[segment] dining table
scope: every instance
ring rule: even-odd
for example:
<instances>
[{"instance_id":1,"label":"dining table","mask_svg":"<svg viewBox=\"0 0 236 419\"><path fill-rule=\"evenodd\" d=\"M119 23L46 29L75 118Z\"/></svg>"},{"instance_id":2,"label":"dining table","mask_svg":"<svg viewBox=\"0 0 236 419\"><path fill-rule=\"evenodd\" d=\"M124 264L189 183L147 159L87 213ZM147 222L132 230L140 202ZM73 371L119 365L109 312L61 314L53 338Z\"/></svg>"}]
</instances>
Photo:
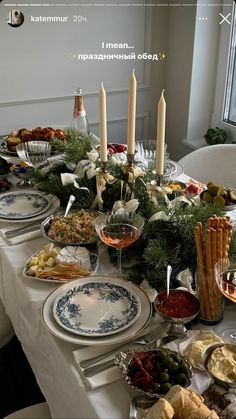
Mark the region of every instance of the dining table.
<instances>
[{"instance_id":1,"label":"dining table","mask_svg":"<svg viewBox=\"0 0 236 419\"><path fill-rule=\"evenodd\" d=\"M5 307L7 313L14 327L15 333L19 340L34 373L39 386L48 404L53 418L106 419L129 419L130 402L135 393L125 381L121 374L117 375L115 370L119 367L114 367L109 370L110 378L107 383L99 384L99 374L97 386L94 378L94 385L89 386L75 361L75 353L82 349L86 354L86 347L61 339L53 334L48 328L42 316L42 312L45 299L57 288L58 284L34 280L23 276L23 269L28 258L48 243L47 239L41 236L39 231L38 236L14 243L7 243L1 242L0 249L0 297ZM236 306L228 302L226 306L224 320L218 325L211 327L215 332L226 327L231 327L235 324ZM114 275L114 268L110 263L105 253L101 253L100 263L95 275ZM163 321L156 313L151 320L153 327ZM195 321L193 328L198 329L208 329L210 328ZM178 179L184 182L188 179L187 175L181 174ZM99 345L92 350L100 352ZM24 386L24 377L22 377L22 386Z\"/></svg>"}]
</instances>

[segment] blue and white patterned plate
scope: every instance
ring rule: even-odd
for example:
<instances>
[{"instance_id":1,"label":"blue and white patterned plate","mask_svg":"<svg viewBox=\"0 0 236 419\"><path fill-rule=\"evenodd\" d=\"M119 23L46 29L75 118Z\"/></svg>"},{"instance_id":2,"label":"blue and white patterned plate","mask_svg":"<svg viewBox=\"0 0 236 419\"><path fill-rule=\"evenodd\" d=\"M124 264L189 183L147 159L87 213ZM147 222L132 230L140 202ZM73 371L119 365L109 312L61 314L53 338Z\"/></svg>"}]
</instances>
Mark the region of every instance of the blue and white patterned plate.
<instances>
[{"instance_id":1,"label":"blue and white patterned plate","mask_svg":"<svg viewBox=\"0 0 236 419\"><path fill-rule=\"evenodd\" d=\"M60 326L73 333L86 336L105 336L119 332L127 328L134 323L140 314L141 306L138 296L124 287L110 282L88 282L85 284L73 287L66 292L58 296L55 301L53 307L53 316Z\"/></svg>"},{"instance_id":2,"label":"blue and white patterned plate","mask_svg":"<svg viewBox=\"0 0 236 419\"><path fill-rule=\"evenodd\" d=\"M5 193L0 196L0 216L2 219L17 220L29 218L36 216L43 213L49 208L50 204L50 200L43 194L39 192L35 191L29 191L25 192L21 191L15 191L11 192Z\"/></svg>"}]
</instances>

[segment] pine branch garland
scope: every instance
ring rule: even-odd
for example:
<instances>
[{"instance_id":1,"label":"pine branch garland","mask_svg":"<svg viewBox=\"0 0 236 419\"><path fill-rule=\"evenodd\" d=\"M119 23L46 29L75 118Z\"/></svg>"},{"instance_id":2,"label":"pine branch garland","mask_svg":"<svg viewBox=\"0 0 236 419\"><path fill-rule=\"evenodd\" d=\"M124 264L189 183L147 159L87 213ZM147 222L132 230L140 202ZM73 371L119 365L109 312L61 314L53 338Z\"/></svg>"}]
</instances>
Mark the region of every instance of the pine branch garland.
<instances>
[{"instance_id":1,"label":"pine branch garland","mask_svg":"<svg viewBox=\"0 0 236 419\"><path fill-rule=\"evenodd\" d=\"M92 150L93 146L93 142L91 136L79 132L73 129L66 129L66 143L64 143L58 139L54 139L52 143L53 150L65 154L65 161L69 163L73 163L77 164L81 159L87 159L87 152Z\"/></svg>"}]
</instances>

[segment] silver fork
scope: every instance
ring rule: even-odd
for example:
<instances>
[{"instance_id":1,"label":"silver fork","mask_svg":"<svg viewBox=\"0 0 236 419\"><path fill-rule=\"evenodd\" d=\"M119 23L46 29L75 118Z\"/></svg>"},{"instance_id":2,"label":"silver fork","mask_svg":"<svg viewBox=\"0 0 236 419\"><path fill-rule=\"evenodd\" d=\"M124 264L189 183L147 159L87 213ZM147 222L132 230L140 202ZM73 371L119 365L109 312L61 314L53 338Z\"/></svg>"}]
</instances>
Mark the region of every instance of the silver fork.
<instances>
[{"instance_id":1,"label":"silver fork","mask_svg":"<svg viewBox=\"0 0 236 419\"><path fill-rule=\"evenodd\" d=\"M8 231L4 235L6 239L9 239L15 237L24 233L26 233L39 229L39 228L41 224L39 223L33 224L33 223L30 225L28 225L14 230Z\"/></svg>"},{"instance_id":2,"label":"silver fork","mask_svg":"<svg viewBox=\"0 0 236 419\"><path fill-rule=\"evenodd\" d=\"M115 358L113 358L106 361L104 362L90 367L83 370L83 374L87 377L91 377L101 372L114 366L115 364ZM182 339L186 337L186 334L183 334L179 336L170 335L163 338L162 338L159 346L163 346L163 345L172 341L176 339ZM149 343L149 344L146 344L146 348L150 346L149 345L154 341L150 342ZM155 340L158 336L156 336Z\"/></svg>"},{"instance_id":3,"label":"silver fork","mask_svg":"<svg viewBox=\"0 0 236 419\"><path fill-rule=\"evenodd\" d=\"M126 348L127 346L139 344L142 345L147 345L153 342L163 331L163 325L166 325L166 322L163 322L161 325L142 336L141 336L134 340L126 343L114 348L111 350L107 352L102 354L86 360L82 360L80 363L81 368L86 368L99 362L105 358L118 352L122 349Z\"/></svg>"}]
</instances>

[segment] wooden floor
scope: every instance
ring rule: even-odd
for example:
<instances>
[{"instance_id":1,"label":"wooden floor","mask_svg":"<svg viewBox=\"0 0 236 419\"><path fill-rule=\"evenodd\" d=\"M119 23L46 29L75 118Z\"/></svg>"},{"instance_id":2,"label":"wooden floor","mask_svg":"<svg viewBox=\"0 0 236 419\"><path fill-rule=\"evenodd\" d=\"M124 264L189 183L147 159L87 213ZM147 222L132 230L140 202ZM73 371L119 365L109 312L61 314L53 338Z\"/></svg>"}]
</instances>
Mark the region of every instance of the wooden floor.
<instances>
[{"instance_id":1,"label":"wooden floor","mask_svg":"<svg viewBox=\"0 0 236 419\"><path fill-rule=\"evenodd\" d=\"M45 400L39 388L34 375L19 342L15 336L5 347L0 350L0 376L1 380L0 389L0 418L2 418L6 415L27 406L41 402Z\"/></svg>"}]
</instances>

